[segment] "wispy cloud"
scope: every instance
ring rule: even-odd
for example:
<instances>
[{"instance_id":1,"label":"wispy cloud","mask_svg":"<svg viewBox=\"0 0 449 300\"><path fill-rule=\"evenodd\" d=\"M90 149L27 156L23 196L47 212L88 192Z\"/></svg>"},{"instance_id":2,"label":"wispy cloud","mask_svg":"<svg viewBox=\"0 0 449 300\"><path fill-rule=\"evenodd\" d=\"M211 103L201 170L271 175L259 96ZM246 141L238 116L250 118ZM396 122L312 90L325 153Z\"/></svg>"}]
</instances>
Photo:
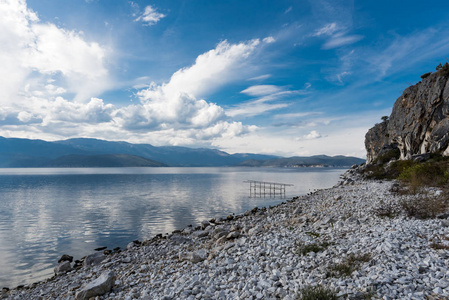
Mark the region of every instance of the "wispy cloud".
<instances>
[{"instance_id":1,"label":"wispy cloud","mask_svg":"<svg viewBox=\"0 0 449 300\"><path fill-rule=\"evenodd\" d=\"M348 34L348 29L345 27L338 24L334 22L325 25L314 32L311 36L325 38L325 42L321 48L326 49L326 50L336 48L355 43L364 38L362 35Z\"/></svg>"},{"instance_id":2,"label":"wispy cloud","mask_svg":"<svg viewBox=\"0 0 449 300\"><path fill-rule=\"evenodd\" d=\"M241 93L246 94L252 96L263 96L273 94L282 91L282 88L274 85L254 85L256 86L251 86L240 92Z\"/></svg>"},{"instance_id":3,"label":"wispy cloud","mask_svg":"<svg viewBox=\"0 0 449 300\"><path fill-rule=\"evenodd\" d=\"M151 26L154 25L159 22L162 18L166 17L166 15L162 13L157 12L155 8L150 5L147 5L144 10L135 21L139 21L145 23L145 25Z\"/></svg>"},{"instance_id":4,"label":"wispy cloud","mask_svg":"<svg viewBox=\"0 0 449 300\"><path fill-rule=\"evenodd\" d=\"M337 29L337 24L335 23L329 23L321 28L317 29L313 35L311 36L313 36L332 35Z\"/></svg>"},{"instance_id":5,"label":"wispy cloud","mask_svg":"<svg viewBox=\"0 0 449 300\"><path fill-rule=\"evenodd\" d=\"M247 79L249 81L261 81L269 78L273 76L270 74L265 74L263 75L262 75L254 77Z\"/></svg>"}]
</instances>

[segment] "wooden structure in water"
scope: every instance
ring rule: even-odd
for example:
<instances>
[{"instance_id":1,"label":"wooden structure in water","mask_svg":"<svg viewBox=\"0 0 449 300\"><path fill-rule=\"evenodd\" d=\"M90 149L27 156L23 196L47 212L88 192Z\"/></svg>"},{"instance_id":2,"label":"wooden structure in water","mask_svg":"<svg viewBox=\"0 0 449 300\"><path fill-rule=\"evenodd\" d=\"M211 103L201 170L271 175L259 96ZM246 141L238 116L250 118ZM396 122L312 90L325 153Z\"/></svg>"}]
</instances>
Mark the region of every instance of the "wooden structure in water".
<instances>
[{"instance_id":1,"label":"wooden structure in water","mask_svg":"<svg viewBox=\"0 0 449 300\"><path fill-rule=\"evenodd\" d=\"M282 199L286 197L285 196L286 186L293 186L293 184L289 184L269 182L257 181L252 180L243 181L250 184L249 188L250 192L250 198L274 198L278 197Z\"/></svg>"}]
</instances>

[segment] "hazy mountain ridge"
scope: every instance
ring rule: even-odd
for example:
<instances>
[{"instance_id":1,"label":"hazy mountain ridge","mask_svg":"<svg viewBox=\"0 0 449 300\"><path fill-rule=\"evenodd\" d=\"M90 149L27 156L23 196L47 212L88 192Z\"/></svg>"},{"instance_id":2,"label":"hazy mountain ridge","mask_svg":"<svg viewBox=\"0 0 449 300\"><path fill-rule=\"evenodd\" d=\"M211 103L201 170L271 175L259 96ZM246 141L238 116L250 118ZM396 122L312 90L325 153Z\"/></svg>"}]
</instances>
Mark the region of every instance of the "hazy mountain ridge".
<instances>
[{"instance_id":1,"label":"hazy mountain ridge","mask_svg":"<svg viewBox=\"0 0 449 300\"><path fill-rule=\"evenodd\" d=\"M332 157L324 155L315 155L317 156L305 157L298 157L282 158L263 160L248 160L238 164L239 166L262 167L325 167L348 167L355 164L360 164L365 162L365 160L358 158L354 157L336 156Z\"/></svg>"},{"instance_id":2,"label":"hazy mountain ridge","mask_svg":"<svg viewBox=\"0 0 449 300\"><path fill-rule=\"evenodd\" d=\"M0 167L114 167L137 166L180 166L203 167L212 166L216 167L223 166L279 167L311 166L315 165L344 167L365 162L361 159L341 156L332 157L320 155L309 157L302 157L282 158L277 156L245 153L230 154L220 150L203 148L196 149L192 148L172 146L157 147L149 144L133 144L126 142L116 142L94 139L79 138L50 142L39 140L35 140L0 137Z\"/></svg>"}]
</instances>

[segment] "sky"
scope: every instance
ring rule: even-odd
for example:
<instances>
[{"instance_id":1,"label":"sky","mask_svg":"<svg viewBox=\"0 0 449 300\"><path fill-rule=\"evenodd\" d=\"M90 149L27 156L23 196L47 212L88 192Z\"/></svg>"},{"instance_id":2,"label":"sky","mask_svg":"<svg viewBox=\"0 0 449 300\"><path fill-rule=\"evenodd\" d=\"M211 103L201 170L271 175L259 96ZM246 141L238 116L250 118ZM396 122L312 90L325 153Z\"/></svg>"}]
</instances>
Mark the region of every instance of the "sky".
<instances>
[{"instance_id":1,"label":"sky","mask_svg":"<svg viewBox=\"0 0 449 300\"><path fill-rule=\"evenodd\" d=\"M449 61L449 1L403 1L297 0L293 1L165 0L0 0L0 136L46 140L50 141L81 137L146 144L212 148L232 153L256 153L286 156L307 156L320 154L365 157L364 138L367 131L385 115L390 115L393 104L405 88L418 82L422 74L433 71L438 64Z\"/></svg>"}]
</instances>

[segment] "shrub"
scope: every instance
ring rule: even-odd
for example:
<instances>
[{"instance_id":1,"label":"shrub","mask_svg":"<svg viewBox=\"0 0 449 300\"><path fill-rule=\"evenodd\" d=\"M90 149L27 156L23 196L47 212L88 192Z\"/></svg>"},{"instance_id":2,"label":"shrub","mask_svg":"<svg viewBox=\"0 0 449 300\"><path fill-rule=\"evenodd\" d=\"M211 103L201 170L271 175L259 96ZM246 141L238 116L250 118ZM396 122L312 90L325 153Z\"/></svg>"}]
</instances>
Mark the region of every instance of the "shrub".
<instances>
[{"instance_id":1,"label":"shrub","mask_svg":"<svg viewBox=\"0 0 449 300\"><path fill-rule=\"evenodd\" d=\"M320 243L314 243L306 245L299 245L297 244L299 254L304 255L308 254L310 252L319 252L324 250L328 248L331 244L327 242L324 242Z\"/></svg>"},{"instance_id":2,"label":"shrub","mask_svg":"<svg viewBox=\"0 0 449 300\"><path fill-rule=\"evenodd\" d=\"M369 253L365 253L367 254L359 255L351 254L344 260L340 263L330 266L328 271L327 274L328 277L332 276L333 277L350 276L355 270L359 269L361 263L365 262L369 262L371 260L371 256Z\"/></svg>"},{"instance_id":3,"label":"shrub","mask_svg":"<svg viewBox=\"0 0 449 300\"><path fill-rule=\"evenodd\" d=\"M412 192L416 193L421 187L426 186L441 186L447 183L449 179L449 174L448 169L447 162L437 161L430 161L432 162L418 163L413 164L408 167L404 168L398 177L399 180L405 182L409 185Z\"/></svg>"},{"instance_id":4,"label":"shrub","mask_svg":"<svg viewBox=\"0 0 449 300\"><path fill-rule=\"evenodd\" d=\"M432 74L432 72L427 72L429 73L426 73L422 75L421 76L422 79L424 79L428 77L428 76Z\"/></svg>"},{"instance_id":5,"label":"shrub","mask_svg":"<svg viewBox=\"0 0 449 300\"><path fill-rule=\"evenodd\" d=\"M429 198L431 197L408 199L401 201L400 205L405 212L408 217L413 217L419 219L435 218L438 214L445 213L448 207L448 200L444 195L443 197L439 196L440 197Z\"/></svg>"},{"instance_id":6,"label":"shrub","mask_svg":"<svg viewBox=\"0 0 449 300\"><path fill-rule=\"evenodd\" d=\"M395 206L391 203L385 203L385 202L381 200L378 207L373 211L374 214L379 217L386 217L391 218L395 217L397 213L396 212Z\"/></svg>"},{"instance_id":7,"label":"shrub","mask_svg":"<svg viewBox=\"0 0 449 300\"><path fill-rule=\"evenodd\" d=\"M449 250L449 246L441 243L434 242L429 246L433 249L438 250Z\"/></svg>"},{"instance_id":8,"label":"shrub","mask_svg":"<svg viewBox=\"0 0 449 300\"><path fill-rule=\"evenodd\" d=\"M333 290L320 285L317 286L307 286L301 289L300 292L298 299L303 300L338 300L337 293Z\"/></svg>"}]
</instances>

